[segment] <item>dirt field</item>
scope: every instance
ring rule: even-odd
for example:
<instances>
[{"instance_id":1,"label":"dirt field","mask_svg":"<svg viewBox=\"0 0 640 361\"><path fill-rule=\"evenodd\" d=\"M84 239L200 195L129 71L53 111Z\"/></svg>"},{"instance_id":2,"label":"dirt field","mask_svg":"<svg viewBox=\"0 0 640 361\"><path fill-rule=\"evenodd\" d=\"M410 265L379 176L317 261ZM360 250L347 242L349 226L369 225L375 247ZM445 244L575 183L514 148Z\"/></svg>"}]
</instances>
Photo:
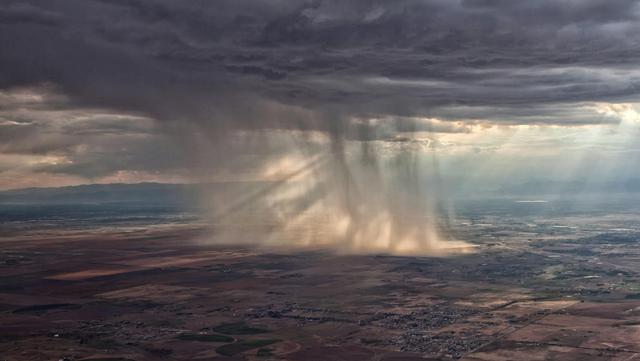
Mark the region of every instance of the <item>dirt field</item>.
<instances>
[{"instance_id":1,"label":"dirt field","mask_svg":"<svg viewBox=\"0 0 640 361\"><path fill-rule=\"evenodd\" d=\"M557 241L550 249L513 242L507 246L480 243L479 253L446 258L338 255L327 251L263 252L237 247L206 246L197 229L167 227L153 231L61 233L45 237L32 236L2 240L0 272L0 360L224 360L445 360L640 360L640 302L635 274L628 269L610 269L605 255L593 269L584 270L584 261L558 250ZM616 254L622 264L631 264L638 259L635 247L627 246L623 256Z\"/></svg>"}]
</instances>

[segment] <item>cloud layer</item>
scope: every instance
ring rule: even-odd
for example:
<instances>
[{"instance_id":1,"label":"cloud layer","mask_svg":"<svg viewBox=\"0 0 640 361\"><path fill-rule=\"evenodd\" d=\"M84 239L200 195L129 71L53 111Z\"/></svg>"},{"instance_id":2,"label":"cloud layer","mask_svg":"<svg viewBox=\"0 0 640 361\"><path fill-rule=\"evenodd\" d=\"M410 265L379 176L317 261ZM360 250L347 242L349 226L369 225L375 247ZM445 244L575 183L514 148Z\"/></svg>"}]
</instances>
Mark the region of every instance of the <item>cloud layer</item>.
<instances>
[{"instance_id":1,"label":"cloud layer","mask_svg":"<svg viewBox=\"0 0 640 361\"><path fill-rule=\"evenodd\" d=\"M634 0L537 0L533 1L441 0L356 1L320 0L298 1L268 0L6 0L0 9L0 100L0 151L5 159L4 171L15 170L16 157L59 157L51 165L28 166L30 172L56 173L96 180L124 171L169 173L178 178L193 164L215 163L219 170L255 163L250 157L280 146L271 139L256 135L248 141L236 141L238 132L269 132L283 130L320 131L347 140L403 142L412 140L415 132L434 134L469 133L480 127L541 124L567 126L619 123L620 119L598 109L598 104L636 103L640 90L640 5ZM230 160L224 149L243 155Z\"/></svg>"}]
</instances>

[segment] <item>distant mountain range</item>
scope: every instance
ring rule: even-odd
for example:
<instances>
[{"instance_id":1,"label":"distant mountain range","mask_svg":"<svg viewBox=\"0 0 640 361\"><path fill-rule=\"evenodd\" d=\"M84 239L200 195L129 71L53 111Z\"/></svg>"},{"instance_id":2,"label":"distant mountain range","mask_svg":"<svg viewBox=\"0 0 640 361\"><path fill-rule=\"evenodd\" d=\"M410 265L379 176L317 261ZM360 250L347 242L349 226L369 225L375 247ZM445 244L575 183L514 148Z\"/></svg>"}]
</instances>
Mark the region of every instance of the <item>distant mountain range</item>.
<instances>
[{"instance_id":1,"label":"distant mountain range","mask_svg":"<svg viewBox=\"0 0 640 361\"><path fill-rule=\"evenodd\" d=\"M28 188L4 191L0 191L0 204L83 204L116 203L170 204L195 204L202 200L203 194L212 193L233 197L243 196L268 186L274 182L220 182L218 183L181 184L155 183L143 183L127 184L123 183L99 184L44 188Z\"/></svg>"},{"instance_id":2,"label":"distant mountain range","mask_svg":"<svg viewBox=\"0 0 640 361\"><path fill-rule=\"evenodd\" d=\"M204 191L213 192L221 192L229 196L246 194L268 185L268 182L229 182L227 183L199 184L167 184L163 183L111 184L95 184L50 188L29 188L4 191L0 191L0 204L86 204L119 203L170 204L197 204ZM590 183L586 181L561 182L537 180L533 180L524 183L500 186L493 191L484 192L484 197L490 197L540 195L562 195L571 196L588 194L611 193L640 193L640 180L628 180L616 182L610 182ZM449 196L456 198L457 192L453 189Z\"/></svg>"},{"instance_id":3,"label":"distant mountain range","mask_svg":"<svg viewBox=\"0 0 640 361\"><path fill-rule=\"evenodd\" d=\"M198 189L197 185L181 184L140 183L136 184L96 184L51 188L29 188L4 191L0 192L0 203L40 204L91 203L156 203L160 204L184 202L194 198Z\"/></svg>"}]
</instances>

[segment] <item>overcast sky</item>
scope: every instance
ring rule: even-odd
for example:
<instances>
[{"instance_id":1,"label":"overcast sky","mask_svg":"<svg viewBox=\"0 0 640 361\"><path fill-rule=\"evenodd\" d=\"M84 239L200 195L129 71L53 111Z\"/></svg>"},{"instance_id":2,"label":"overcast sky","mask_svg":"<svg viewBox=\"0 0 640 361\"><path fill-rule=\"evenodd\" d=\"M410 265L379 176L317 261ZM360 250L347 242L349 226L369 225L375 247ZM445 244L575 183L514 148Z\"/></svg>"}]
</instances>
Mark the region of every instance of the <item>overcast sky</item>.
<instances>
[{"instance_id":1,"label":"overcast sky","mask_svg":"<svg viewBox=\"0 0 640 361\"><path fill-rule=\"evenodd\" d=\"M640 92L640 2L632 0L393 0L310 1L274 0L3 0L0 5L0 189L102 182L189 182L274 176L273 159L304 157L327 146L336 152L336 137L350 145L369 142L376 153L395 147L438 156L446 176L491 182L506 178L526 181L532 177L559 179L583 177L597 166L610 176L633 178L638 159L638 103Z\"/></svg>"}]
</instances>

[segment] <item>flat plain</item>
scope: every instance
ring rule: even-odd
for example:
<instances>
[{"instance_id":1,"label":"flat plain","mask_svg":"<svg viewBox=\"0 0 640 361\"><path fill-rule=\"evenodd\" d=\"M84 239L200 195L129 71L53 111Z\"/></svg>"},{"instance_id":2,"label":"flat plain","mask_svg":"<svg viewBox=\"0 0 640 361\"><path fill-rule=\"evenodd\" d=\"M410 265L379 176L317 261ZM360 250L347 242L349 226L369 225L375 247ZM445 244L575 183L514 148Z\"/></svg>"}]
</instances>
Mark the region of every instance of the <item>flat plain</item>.
<instances>
[{"instance_id":1,"label":"flat plain","mask_svg":"<svg viewBox=\"0 0 640 361\"><path fill-rule=\"evenodd\" d=\"M640 221L632 214L549 215L538 212L514 215L475 212L449 225L457 239L471 240L475 246L473 252L445 257L422 257L342 254L320 249L270 250L245 246L225 246L206 243L207 227L197 223L169 224L163 226L38 228L7 232L0 240L0 359L4 361L33 360L311 360L502 360L640 360L640 246Z\"/></svg>"}]
</instances>

